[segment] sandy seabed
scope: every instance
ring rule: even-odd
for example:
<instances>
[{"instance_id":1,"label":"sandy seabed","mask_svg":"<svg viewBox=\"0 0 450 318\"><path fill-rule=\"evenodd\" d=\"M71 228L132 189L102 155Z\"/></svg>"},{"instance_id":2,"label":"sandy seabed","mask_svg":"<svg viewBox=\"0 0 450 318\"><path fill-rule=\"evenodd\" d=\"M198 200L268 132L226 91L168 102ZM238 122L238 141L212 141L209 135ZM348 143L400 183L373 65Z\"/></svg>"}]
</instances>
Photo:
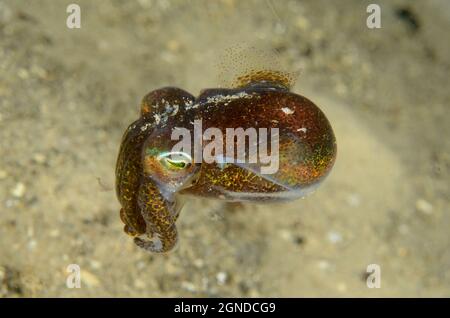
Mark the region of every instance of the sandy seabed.
<instances>
[{"instance_id":1,"label":"sandy seabed","mask_svg":"<svg viewBox=\"0 0 450 318\"><path fill-rule=\"evenodd\" d=\"M68 1L0 1L0 297L179 296L370 296L450 296L450 229L449 198L450 160L449 78L450 58L450 4L446 1L378 1L382 11L382 29L366 28L368 1L166 1L75 1L81 6L82 29L67 29L66 24ZM114 190L114 168L120 140L127 125L137 118L139 101L148 91L167 85L182 87L196 96L203 88L219 86L216 66L225 46L252 43L256 41L277 52L282 65L301 73L292 91L309 97L326 113L337 135L338 157L331 175L311 197L281 205L231 204L189 197L178 221L180 240L177 250L167 255L149 254L137 248L123 232ZM81 269L81 289L66 287L67 265L78 264ZM378 264L381 270L381 288L367 288L367 265Z\"/></svg>"}]
</instances>

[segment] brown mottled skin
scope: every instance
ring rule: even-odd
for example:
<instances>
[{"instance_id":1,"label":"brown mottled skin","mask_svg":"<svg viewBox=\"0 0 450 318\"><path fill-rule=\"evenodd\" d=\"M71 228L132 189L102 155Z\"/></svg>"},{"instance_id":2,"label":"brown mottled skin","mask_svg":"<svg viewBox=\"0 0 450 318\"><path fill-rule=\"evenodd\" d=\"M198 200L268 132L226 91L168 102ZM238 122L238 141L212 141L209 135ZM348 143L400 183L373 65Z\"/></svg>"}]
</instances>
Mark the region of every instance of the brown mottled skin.
<instances>
[{"instance_id":1,"label":"brown mottled skin","mask_svg":"<svg viewBox=\"0 0 450 318\"><path fill-rule=\"evenodd\" d=\"M232 89L205 89L197 99L183 90L169 87L153 91L144 97L141 107L141 117L129 126L123 137L116 167L116 192L122 207L120 214L125 226L125 232L134 237L136 245L153 252L166 252L172 250L177 241L177 232L175 224L179 211L177 204L178 195L183 194L223 199L231 201L273 201L299 198L311 192L326 176L334 164L336 153L336 142L331 126L322 111L305 97L290 92L286 86L263 81ZM179 140L171 140L172 128L183 127L193 132L193 122L202 119L203 131L210 127L216 127L223 131L224 141L226 128L279 128L279 170L270 176L257 173L250 165L206 163L191 163L180 169L165 166L161 162L161 154L168 153ZM204 140L203 147L209 142Z\"/></svg>"}]
</instances>

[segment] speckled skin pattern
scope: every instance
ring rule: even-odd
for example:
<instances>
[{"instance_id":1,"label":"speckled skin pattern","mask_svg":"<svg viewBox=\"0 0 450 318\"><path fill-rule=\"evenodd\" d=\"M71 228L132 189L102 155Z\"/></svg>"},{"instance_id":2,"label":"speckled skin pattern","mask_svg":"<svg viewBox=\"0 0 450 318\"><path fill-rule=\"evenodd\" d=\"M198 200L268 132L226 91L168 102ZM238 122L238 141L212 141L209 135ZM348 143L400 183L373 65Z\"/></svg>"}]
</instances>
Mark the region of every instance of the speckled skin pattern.
<instances>
[{"instance_id":1,"label":"speckled skin pattern","mask_svg":"<svg viewBox=\"0 0 450 318\"><path fill-rule=\"evenodd\" d=\"M177 242L177 232L175 224L179 211L178 196L182 194L221 199L231 201L250 201L261 202L291 200L302 197L313 191L332 169L336 156L336 140L330 124L320 109L307 98L291 92L286 86L260 80L234 89L206 89L196 98L181 89L169 87L150 92L142 101L140 118L128 127L122 140L116 168L116 190L121 206L120 216L125 226L124 231L132 237L137 245L151 252L167 252L174 248ZM260 164L248 164L188 163L182 167L173 167L164 163L164 154L169 153L178 140L170 140L173 127L184 127L193 132L194 120L202 120L202 130L215 126L225 132L226 128L279 128L279 170L271 175L259 174L254 168Z\"/></svg>"}]
</instances>

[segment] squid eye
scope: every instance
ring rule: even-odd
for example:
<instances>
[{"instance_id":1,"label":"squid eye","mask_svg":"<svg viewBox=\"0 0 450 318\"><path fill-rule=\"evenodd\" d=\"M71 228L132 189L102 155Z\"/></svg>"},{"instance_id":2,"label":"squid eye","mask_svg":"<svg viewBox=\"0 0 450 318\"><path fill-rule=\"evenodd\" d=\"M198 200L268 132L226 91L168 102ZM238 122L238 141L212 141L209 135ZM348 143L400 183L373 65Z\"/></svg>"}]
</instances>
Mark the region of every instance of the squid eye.
<instances>
[{"instance_id":1,"label":"squid eye","mask_svg":"<svg viewBox=\"0 0 450 318\"><path fill-rule=\"evenodd\" d=\"M192 161L191 157L187 154L182 152L169 152L171 153L167 153L160 155L158 159L161 164L166 168L172 171L180 171L186 169L187 169L191 166L192 162Z\"/></svg>"},{"instance_id":2,"label":"squid eye","mask_svg":"<svg viewBox=\"0 0 450 318\"><path fill-rule=\"evenodd\" d=\"M173 160L169 158L166 158L162 161L164 165L165 166L170 169L178 170L186 168L189 164L189 163L179 160Z\"/></svg>"}]
</instances>

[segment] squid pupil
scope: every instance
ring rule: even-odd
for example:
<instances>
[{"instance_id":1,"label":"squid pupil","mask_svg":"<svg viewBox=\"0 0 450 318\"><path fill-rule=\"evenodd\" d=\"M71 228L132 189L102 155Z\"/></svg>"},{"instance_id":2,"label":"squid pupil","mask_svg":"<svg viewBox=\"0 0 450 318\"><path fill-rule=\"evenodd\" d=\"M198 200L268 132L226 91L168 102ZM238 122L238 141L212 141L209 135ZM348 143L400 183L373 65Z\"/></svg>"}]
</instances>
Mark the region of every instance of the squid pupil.
<instances>
[{"instance_id":1,"label":"squid pupil","mask_svg":"<svg viewBox=\"0 0 450 318\"><path fill-rule=\"evenodd\" d=\"M169 162L170 167L178 169L182 169L186 167L187 165L187 163L183 161L175 160L173 160L169 158L165 158L168 164Z\"/></svg>"}]
</instances>

